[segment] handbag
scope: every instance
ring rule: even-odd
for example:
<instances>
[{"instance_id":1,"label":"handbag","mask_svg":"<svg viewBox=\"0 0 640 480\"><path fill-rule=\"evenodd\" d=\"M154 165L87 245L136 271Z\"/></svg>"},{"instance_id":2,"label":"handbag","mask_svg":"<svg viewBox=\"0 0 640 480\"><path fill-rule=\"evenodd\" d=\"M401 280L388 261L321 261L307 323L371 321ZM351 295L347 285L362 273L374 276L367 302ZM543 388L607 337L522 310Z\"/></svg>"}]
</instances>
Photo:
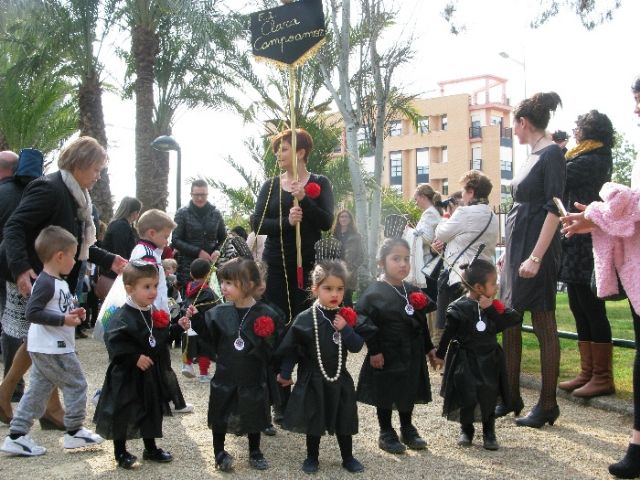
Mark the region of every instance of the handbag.
<instances>
[{"instance_id":1,"label":"handbag","mask_svg":"<svg viewBox=\"0 0 640 480\"><path fill-rule=\"evenodd\" d=\"M599 297L598 295L596 282L595 269L591 275L591 280L590 285L592 292L602 300L607 301L619 301L627 299L627 295L624 289L619 277L616 271L616 275L618 283L618 293L605 297Z\"/></svg>"},{"instance_id":2,"label":"handbag","mask_svg":"<svg viewBox=\"0 0 640 480\"><path fill-rule=\"evenodd\" d=\"M101 300L105 299L114 283L115 279L109 277L103 274L99 274L94 289L94 293L97 298Z\"/></svg>"},{"instance_id":3,"label":"handbag","mask_svg":"<svg viewBox=\"0 0 640 480\"><path fill-rule=\"evenodd\" d=\"M479 234L462 250L451 264L447 268L443 270L439 277L437 281L438 291L445 288L449 285L449 279L451 268L456 265L458 261L467 250L477 241L481 238L488 228L493 218L494 213L491 211L489 220L485 226Z\"/></svg>"},{"instance_id":4,"label":"handbag","mask_svg":"<svg viewBox=\"0 0 640 480\"><path fill-rule=\"evenodd\" d=\"M437 302L438 290L438 280L443 268L444 260L438 255L433 255L431 260L423 267L421 271L425 275L426 285L423 290L426 294L434 303Z\"/></svg>"}]
</instances>

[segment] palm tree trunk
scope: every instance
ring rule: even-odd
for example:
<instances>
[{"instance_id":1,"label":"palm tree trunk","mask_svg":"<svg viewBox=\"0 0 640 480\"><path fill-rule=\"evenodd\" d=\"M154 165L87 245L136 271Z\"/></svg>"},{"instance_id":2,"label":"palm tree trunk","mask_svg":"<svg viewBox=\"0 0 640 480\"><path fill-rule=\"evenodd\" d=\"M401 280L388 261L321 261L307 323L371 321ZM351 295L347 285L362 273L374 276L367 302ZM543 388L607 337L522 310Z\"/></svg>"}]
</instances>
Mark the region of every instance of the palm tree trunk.
<instances>
[{"instance_id":1,"label":"palm tree trunk","mask_svg":"<svg viewBox=\"0 0 640 480\"><path fill-rule=\"evenodd\" d=\"M96 71L93 68L92 71L84 77L78 91L79 113L79 122L80 134L83 136L90 136L96 139L103 147L107 148L107 141L102 102L102 88ZM101 171L101 177L92 189L91 194L93 203L97 207L101 221L108 223L113 215L113 202L110 187L110 181L107 166Z\"/></svg>"},{"instance_id":2,"label":"palm tree trunk","mask_svg":"<svg viewBox=\"0 0 640 480\"><path fill-rule=\"evenodd\" d=\"M135 130L136 146L136 196L143 204L143 210L154 208L166 210L168 194L167 188L168 176L168 164L166 160L157 162L150 146L156 132L153 124L154 104L154 63L159 50L159 40L156 32L144 25L134 25L132 29L132 54L134 61L136 76L134 87L136 99L136 126Z\"/></svg>"}]
</instances>

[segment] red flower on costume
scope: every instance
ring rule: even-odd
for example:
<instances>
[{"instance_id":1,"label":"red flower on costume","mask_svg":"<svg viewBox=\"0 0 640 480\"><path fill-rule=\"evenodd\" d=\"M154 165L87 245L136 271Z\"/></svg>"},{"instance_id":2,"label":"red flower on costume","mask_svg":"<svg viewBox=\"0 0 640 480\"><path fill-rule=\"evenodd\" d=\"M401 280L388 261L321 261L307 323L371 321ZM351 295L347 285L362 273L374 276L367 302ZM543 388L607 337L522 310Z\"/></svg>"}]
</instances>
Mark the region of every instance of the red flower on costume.
<instances>
[{"instance_id":1,"label":"red flower on costume","mask_svg":"<svg viewBox=\"0 0 640 480\"><path fill-rule=\"evenodd\" d=\"M495 299L497 300L493 300L492 305L496 311L500 314L503 314L505 311L505 306L502 301Z\"/></svg>"},{"instance_id":2,"label":"red flower on costume","mask_svg":"<svg viewBox=\"0 0 640 480\"><path fill-rule=\"evenodd\" d=\"M320 196L321 192L321 188L319 184L314 182L309 182L305 185L304 189L305 193L308 197L312 199L316 199Z\"/></svg>"},{"instance_id":3,"label":"red flower on costume","mask_svg":"<svg viewBox=\"0 0 640 480\"><path fill-rule=\"evenodd\" d=\"M349 307L342 307L338 312L338 313L346 322L350 327L354 327L356 325L357 321L357 314L354 309L353 309Z\"/></svg>"},{"instance_id":4,"label":"red flower on costume","mask_svg":"<svg viewBox=\"0 0 640 480\"><path fill-rule=\"evenodd\" d=\"M154 328L165 328L169 326L170 320L169 314L163 310L154 310L152 314L152 322Z\"/></svg>"},{"instance_id":5,"label":"red flower on costume","mask_svg":"<svg viewBox=\"0 0 640 480\"><path fill-rule=\"evenodd\" d=\"M275 330L275 326L274 322L272 318L268 316L260 316L255 320L253 328L256 335L260 337L264 338L268 337L273 334Z\"/></svg>"},{"instance_id":6,"label":"red flower on costume","mask_svg":"<svg viewBox=\"0 0 640 480\"><path fill-rule=\"evenodd\" d=\"M408 297L410 303L415 309L420 310L424 309L428 305L429 301L428 297L422 292L411 292Z\"/></svg>"}]
</instances>

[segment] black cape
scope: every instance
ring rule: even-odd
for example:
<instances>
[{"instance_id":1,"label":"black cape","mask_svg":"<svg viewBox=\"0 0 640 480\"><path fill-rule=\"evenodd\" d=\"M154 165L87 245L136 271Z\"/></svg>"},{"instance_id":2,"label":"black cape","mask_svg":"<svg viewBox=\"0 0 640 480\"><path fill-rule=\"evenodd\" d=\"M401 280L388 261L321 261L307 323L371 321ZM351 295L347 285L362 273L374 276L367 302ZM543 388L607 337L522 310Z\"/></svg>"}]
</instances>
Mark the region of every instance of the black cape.
<instances>
[{"instance_id":1,"label":"black cape","mask_svg":"<svg viewBox=\"0 0 640 480\"><path fill-rule=\"evenodd\" d=\"M359 377L357 398L360 402L386 409L396 409L401 412L410 411L416 403L429 403L432 399L426 359L426 355L433 347L424 311L416 310L412 316L405 312L406 301L387 282L377 281L371 284L357 302L356 309L359 315L370 319L378 329L377 333L365 339L368 349ZM380 353L384 356L384 369L374 369L370 364L370 356ZM421 292L419 288L404 282L408 295L413 292Z\"/></svg>"},{"instance_id":2,"label":"black cape","mask_svg":"<svg viewBox=\"0 0 640 480\"><path fill-rule=\"evenodd\" d=\"M356 394L353 380L346 367L348 349L342 342L342 364L338 366L338 345L332 341L334 330L330 324L318 314L318 334L322 361L326 374L330 377L334 377L340 367L341 373L337 381L329 382L323 376L318 364L312 307L300 313L293 322L279 348L278 356L298 355L297 379L288 402L282 426L286 430L309 435L320 436L325 434L352 435L358 433L358 419ZM360 318L354 329L356 334L364 337L373 335L376 329L367 318Z\"/></svg>"},{"instance_id":3,"label":"black cape","mask_svg":"<svg viewBox=\"0 0 640 480\"><path fill-rule=\"evenodd\" d=\"M246 318L242 327L241 336L245 344L244 349L239 351L234 348L234 342L237 338L241 319L233 304L222 304L206 312L205 320L212 342L211 347L217 359L216 371L211 381L208 417L208 425L216 433L228 432L240 435L259 432L270 424L269 399L267 380L267 365L269 364L277 332L266 338L261 338L254 333L254 324L256 319L262 316L270 316L278 324L276 312L259 301L251 309Z\"/></svg>"},{"instance_id":4,"label":"black cape","mask_svg":"<svg viewBox=\"0 0 640 480\"><path fill-rule=\"evenodd\" d=\"M444 398L443 415L452 420L467 424L477 421L490 419L494 414L498 394L506 399L506 372L503 352L496 338L496 334L507 328L518 325L522 322L522 315L514 310L508 308L501 314L492 306L482 312L482 319L486 326L484 331L478 331L476 325L479 320L478 303L464 295L450 304L446 316L447 322L437 356L443 357L447 348L444 375L440 393Z\"/></svg>"},{"instance_id":5,"label":"black cape","mask_svg":"<svg viewBox=\"0 0 640 480\"><path fill-rule=\"evenodd\" d=\"M168 335L168 328L161 329L153 328L153 334L156 340L156 347L149 346L149 331L143 320L140 311L128 305L124 305L115 314L105 335L105 339L110 360L99 400L94 417L97 432L105 438L120 440L139 438L162 438L162 422L164 414L169 414L169 394L162 366L162 356ZM141 354L151 358L154 364L144 372L135 366ZM149 312L142 312L148 325L151 321Z\"/></svg>"}]
</instances>

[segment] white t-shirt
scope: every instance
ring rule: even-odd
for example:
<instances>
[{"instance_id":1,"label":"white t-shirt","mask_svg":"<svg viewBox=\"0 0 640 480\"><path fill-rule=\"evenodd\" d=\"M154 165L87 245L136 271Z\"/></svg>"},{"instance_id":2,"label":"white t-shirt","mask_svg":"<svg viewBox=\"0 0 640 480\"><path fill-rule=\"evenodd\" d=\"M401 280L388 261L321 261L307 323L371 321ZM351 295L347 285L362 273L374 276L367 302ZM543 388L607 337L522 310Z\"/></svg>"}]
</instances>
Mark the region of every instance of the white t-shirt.
<instances>
[{"instance_id":1,"label":"white t-shirt","mask_svg":"<svg viewBox=\"0 0 640 480\"><path fill-rule=\"evenodd\" d=\"M64 325L64 319L66 314L75 308L67 282L59 278L54 277L42 271L33 285L32 293L27 303L26 310L26 318L30 323L27 340L27 351L32 352L51 354L65 354L75 352L75 327Z\"/></svg>"},{"instance_id":2,"label":"white t-shirt","mask_svg":"<svg viewBox=\"0 0 640 480\"><path fill-rule=\"evenodd\" d=\"M168 293L165 274L161 257L163 249L157 248L152 242L143 239L136 245L131 254L130 261L135 260L142 260L156 265L159 272L159 282L157 292L157 296L154 302L154 307L159 310L163 310L170 314L168 298Z\"/></svg>"}]
</instances>

